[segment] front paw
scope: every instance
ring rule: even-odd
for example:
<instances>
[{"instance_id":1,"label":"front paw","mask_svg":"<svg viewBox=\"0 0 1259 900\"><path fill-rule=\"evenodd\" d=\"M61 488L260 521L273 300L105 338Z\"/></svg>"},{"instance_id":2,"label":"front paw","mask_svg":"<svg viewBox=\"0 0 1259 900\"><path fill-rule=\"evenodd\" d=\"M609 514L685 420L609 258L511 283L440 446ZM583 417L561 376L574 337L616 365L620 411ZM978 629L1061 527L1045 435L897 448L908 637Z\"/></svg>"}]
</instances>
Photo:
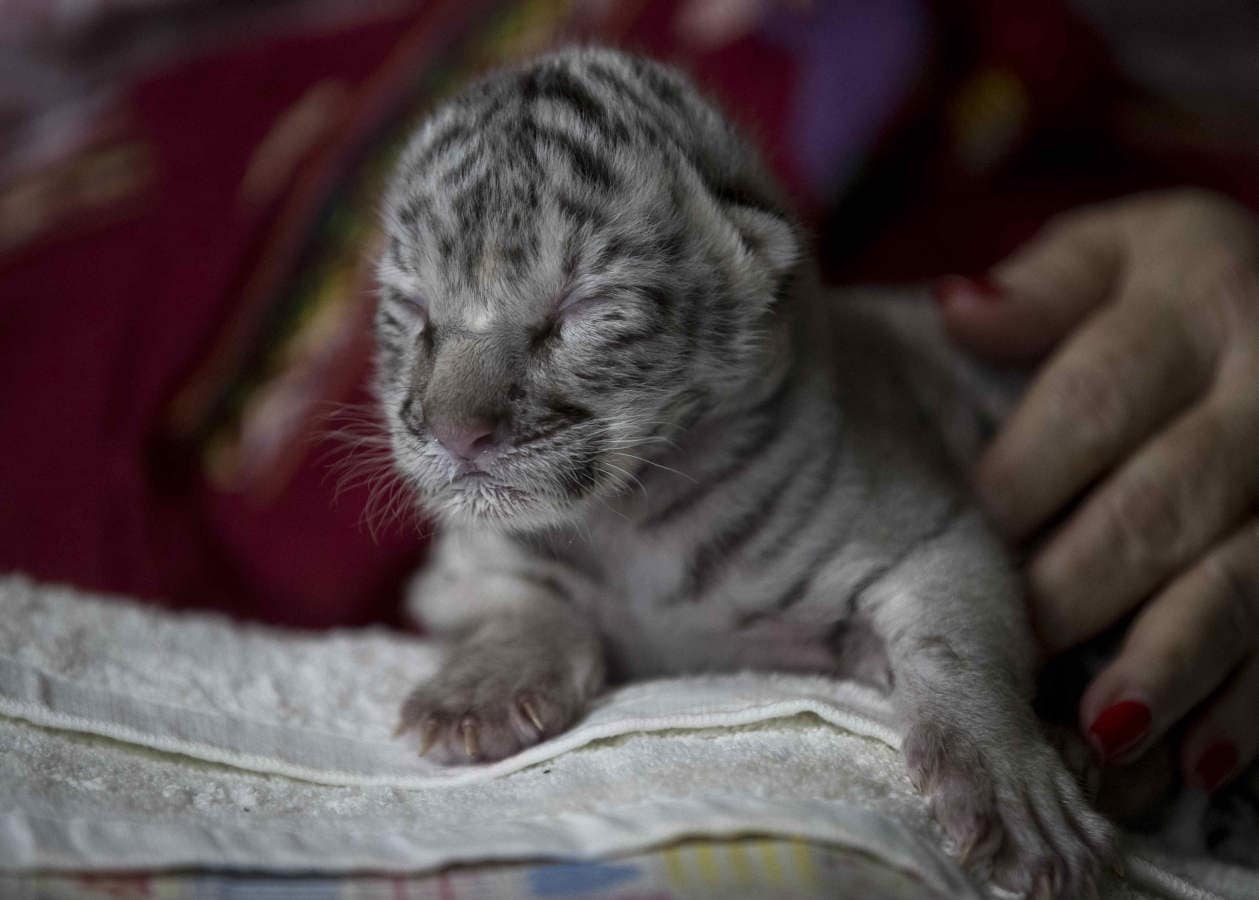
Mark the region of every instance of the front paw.
<instances>
[{"instance_id":1,"label":"front paw","mask_svg":"<svg viewBox=\"0 0 1259 900\"><path fill-rule=\"evenodd\" d=\"M583 712L596 682L570 660L537 647L528 647L529 641L506 643L469 641L455 647L440 671L432 679L416 688L403 703L397 733L418 736L420 754L442 764L489 762L505 758L564 730Z\"/></svg>"},{"instance_id":2,"label":"front paw","mask_svg":"<svg viewBox=\"0 0 1259 900\"><path fill-rule=\"evenodd\" d=\"M917 789L928 797L933 814L948 835L962 861L989 867L997 883L1024 896L1045 897L1080 897L1093 895L1102 865L1118 868L1111 824L1089 807L1079 787L1050 745L1028 735L985 746L958 727L924 721L909 729L903 747L910 776Z\"/></svg>"}]
</instances>

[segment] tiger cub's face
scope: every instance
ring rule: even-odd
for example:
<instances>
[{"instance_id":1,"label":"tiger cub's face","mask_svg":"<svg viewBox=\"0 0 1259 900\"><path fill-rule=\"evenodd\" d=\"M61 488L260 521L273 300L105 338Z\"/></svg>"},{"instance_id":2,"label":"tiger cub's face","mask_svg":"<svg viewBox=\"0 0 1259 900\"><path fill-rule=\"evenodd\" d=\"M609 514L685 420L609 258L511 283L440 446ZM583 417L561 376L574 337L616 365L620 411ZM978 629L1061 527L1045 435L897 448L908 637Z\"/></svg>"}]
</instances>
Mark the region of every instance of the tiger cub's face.
<instances>
[{"instance_id":1,"label":"tiger cub's face","mask_svg":"<svg viewBox=\"0 0 1259 900\"><path fill-rule=\"evenodd\" d=\"M736 400L760 381L778 353L775 299L798 252L794 228L761 193L762 176L747 148L685 80L667 68L607 51L569 51L490 76L434 113L404 155L386 202L387 247L379 266L377 390L388 422L396 467L419 492L426 510L445 519L512 528L545 526L575 519L588 505L626 488L643 465L703 413Z\"/></svg>"}]
</instances>

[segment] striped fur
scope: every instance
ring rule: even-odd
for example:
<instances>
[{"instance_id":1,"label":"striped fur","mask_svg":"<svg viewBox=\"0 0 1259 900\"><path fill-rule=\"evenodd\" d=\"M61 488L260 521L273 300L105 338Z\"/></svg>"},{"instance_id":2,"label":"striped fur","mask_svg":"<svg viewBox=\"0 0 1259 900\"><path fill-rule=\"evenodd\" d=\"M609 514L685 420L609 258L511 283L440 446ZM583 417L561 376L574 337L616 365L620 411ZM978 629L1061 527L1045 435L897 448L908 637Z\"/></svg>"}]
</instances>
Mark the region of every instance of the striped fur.
<instances>
[{"instance_id":1,"label":"striped fur","mask_svg":"<svg viewBox=\"0 0 1259 900\"><path fill-rule=\"evenodd\" d=\"M1083 886L1110 838L1038 733L1028 703L1033 650L1010 565L975 510L957 472L990 422L966 364L949 351L924 300L819 292L802 232L750 147L680 74L657 64L603 50L568 50L489 76L436 112L407 149L386 202L388 245L380 265L378 393L389 423L397 469L444 525L434 559L412 586L413 612L456 642L446 670L408 699L402 720L446 762L503 756L568 725L611 673L624 677L747 667L855 673L893 688L904 720L910 773L932 794L945 830L983 856L1003 830L1014 849L1010 882ZM440 416L490 417L508 424L510 447L469 478L433 439L427 423Z\"/></svg>"}]
</instances>

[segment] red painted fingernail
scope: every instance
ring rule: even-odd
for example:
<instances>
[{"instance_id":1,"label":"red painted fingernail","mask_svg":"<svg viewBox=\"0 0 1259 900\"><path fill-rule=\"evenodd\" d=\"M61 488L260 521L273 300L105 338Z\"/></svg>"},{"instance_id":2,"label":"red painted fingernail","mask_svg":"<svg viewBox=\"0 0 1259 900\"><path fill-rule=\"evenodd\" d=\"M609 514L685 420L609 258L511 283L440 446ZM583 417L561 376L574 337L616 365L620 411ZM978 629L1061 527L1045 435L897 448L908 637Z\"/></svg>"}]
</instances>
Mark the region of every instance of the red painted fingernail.
<instances>
[{"instance_id":1,"label":"red painted fingernail","mask_svg":"<svg viewBox=\"0 0 1259 900\"><path fill-rule=\"evenodd\" d=\"M1204 789L1209 792L1215 791L1237 766L1239 759L1238 748L1230 740L1220 740L1210 746L1204 751L1195 767L1194 772Z\"/></svg>"},{"instance_id":2,"label":"red painted fingernail","mask_svg":"<svg viewBox=\"0 0 1259 900\"><path fill-rule=\"evenodd\" d=\"M976 301L991 302L1001 299L1004 293L998 284L985 275L970 277L955 275L948 275L938 279L932 286L932 296L939 305L951 305Z\"/></svg>"},{"instance_id":3,"label":"red painted fingernail","mask_svg":"<svg viewBox=\"0 0 1259 900\"><path fill-rule=\"evenodd\" d=\"M1138 742L1148 732L1152 719L1151 712L1146 704L1135 700L1126 700L1114 704L1104 710L1097 716L1089 730L1107 760L1112 758Z\"/></svg>"}]
</instances>

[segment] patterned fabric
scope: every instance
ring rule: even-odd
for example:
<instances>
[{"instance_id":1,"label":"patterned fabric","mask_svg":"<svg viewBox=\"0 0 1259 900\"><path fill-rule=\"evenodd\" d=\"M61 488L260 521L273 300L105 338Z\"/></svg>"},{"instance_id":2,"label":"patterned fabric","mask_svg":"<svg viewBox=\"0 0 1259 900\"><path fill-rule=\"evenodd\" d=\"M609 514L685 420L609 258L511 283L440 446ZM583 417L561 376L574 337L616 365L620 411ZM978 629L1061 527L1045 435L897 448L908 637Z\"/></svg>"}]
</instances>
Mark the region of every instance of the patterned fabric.
<instances>
[{"instance_id":1,"label":"patterned fabric","mask_svg":"<svg viewBox=\"0 0 1259 900\"><path fill-rule=\"evenodd\" d=\"M262 897L271 900L506 900L533 898L590 898L596 900L686 900L692 898L828 897L839 900L872 898L918 898L938 896L912 878L846 849L793 841L749 838L726 841L694 841L619 860L464 868L421 878L351 877L347 878L255 877L240 875L163 875L0 878L0 895L91 900L242 900Z\"/></svg>"}]
</instances>

